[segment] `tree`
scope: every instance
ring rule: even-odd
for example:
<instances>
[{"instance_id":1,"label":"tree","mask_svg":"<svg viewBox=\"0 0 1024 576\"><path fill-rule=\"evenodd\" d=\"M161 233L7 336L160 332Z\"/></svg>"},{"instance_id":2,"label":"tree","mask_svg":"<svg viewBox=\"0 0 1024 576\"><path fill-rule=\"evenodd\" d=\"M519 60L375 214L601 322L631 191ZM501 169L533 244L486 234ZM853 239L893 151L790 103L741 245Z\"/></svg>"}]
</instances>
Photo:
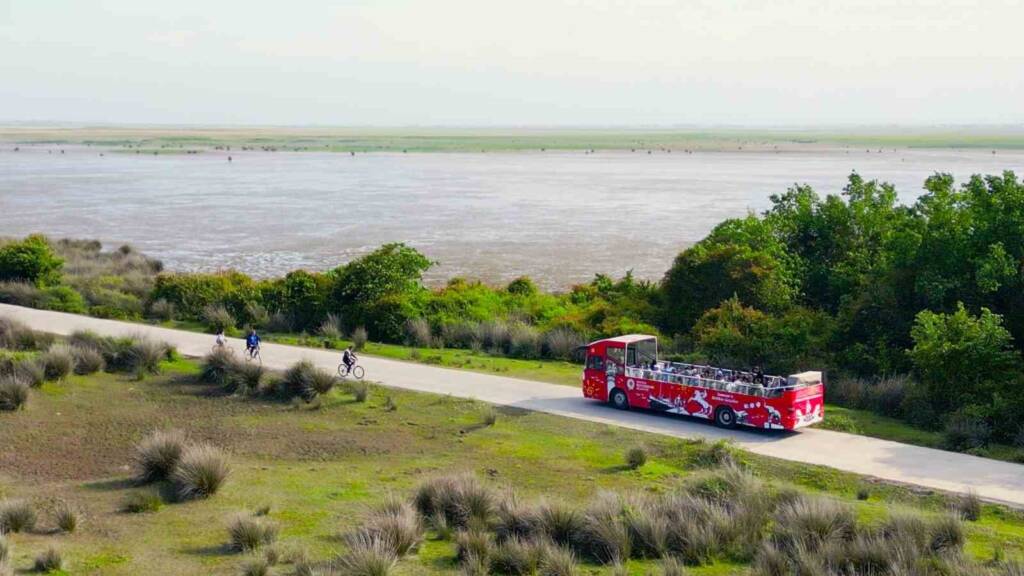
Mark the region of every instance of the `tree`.
<instances>
[{"instance_id":1,"label":"tree","mask_svg":"<svg viewBox=\"0 0 1024 576\"><path fill-rule=\"evenodd\" d=\"M425 290L421 283L423 273L434 264L417 250L400 243L387 244L372 252L332 271L334 286L331 298L334 308L341 311L343 320L349 329L364 325L375 338L397 341L403 337L402 331L406 319L417 316Z\"/></svg>"},{"instance_id":2,"label":"tree","mask_svg":"<svg viewBox=\"0 0 1024 576\"><path fill-rule=\"evenodd\" d=\"M40 235L31 235L20 241L10 242L0 247L0 281L17 281L26 282L36 285L54 284L59 283L63 260L55 254L46 238Z\"/></svg>"},{"instance_id":3,"label":"tree","mask_svg":"<svg viewBox=\"0 0 1024 576\"><path fill-rule=\"evenodd\" d=\"M1003 326L1001 317L984 307L979 316L971 315L960 302L953 313L937 313L926 310L919 313L911 332L914 345L908 352L921 383L925 387L932 405L939 414L946 414L975 405L990 405L994 394L1020 398L1019 382L1020 356L1012 347L1012 336Z\"/></svg>"},{"instance_id":4,"label":"tree","mask_svg":"<svg viewBox=\"0 0 1024 576\"><path fill-rule=\"evenodd\" d=\"M794 272L796 263L786 255L785 247L772 237L770 229L766 223L751 215L745 219L724 221L706 238L678 255L661 283L662 327L669 334L686 333L703 313L734 296L743 304L767 311L775 311L783 309L792 303L798 291L798 279Z\"/></svg>"}]
</instances>

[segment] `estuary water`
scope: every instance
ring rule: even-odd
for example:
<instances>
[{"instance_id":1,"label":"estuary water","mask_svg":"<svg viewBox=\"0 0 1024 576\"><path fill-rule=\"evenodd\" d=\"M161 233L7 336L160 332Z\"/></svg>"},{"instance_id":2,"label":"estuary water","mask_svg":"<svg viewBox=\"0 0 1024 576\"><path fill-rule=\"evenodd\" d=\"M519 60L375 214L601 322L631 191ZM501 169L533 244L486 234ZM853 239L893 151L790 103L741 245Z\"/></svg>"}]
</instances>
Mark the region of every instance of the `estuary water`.
<instances>
[{"instance_id":1,"label":"estuary water","mask_svg":"<svg viewBox=\"0 0 1024 576\"><path fill-rule=\"evenodd\" d=\"M797 183L812 185L820 194L840 192L850 172L896 184L902 200L910 203L922 192L923 179L938 171L949 172L961 181L976 173L1024 172L1024 151L828 149L806 151L662 152L580 152L373 154L207 151L197 154L136 154L84 146L4 145L0 153L0 236L17 236L39 231L53 237L96 238L113 247L128 242L176 270L238 269L257 276L277 275L296 268L328 269L390 241L407 242L440 263L427 277L434 284L455 274L499 283L526 273L548 288L561 288L591 278L596 271L620 276L631 268L638 277L659 279L680 250L703 237L719 221L769 207L769 197Z\"/></svg>"}]
</instances>

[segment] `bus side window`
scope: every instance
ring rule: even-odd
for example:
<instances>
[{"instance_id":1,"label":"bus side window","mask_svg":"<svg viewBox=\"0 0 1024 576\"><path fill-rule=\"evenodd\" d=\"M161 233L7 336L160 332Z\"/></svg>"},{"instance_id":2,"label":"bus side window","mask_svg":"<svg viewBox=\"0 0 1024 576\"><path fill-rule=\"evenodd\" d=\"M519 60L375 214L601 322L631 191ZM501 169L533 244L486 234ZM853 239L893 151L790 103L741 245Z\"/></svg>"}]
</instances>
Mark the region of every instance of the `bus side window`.
<instances>
[{"instance_id":1,"label":"bus side window","mask_svg":"<svg viewBox=\"0 0 1024 576\"><path fill-rule=\"evenodd\" d=\"M588 356L586 365L587 369L593 370L597 370L604 371L604 357L596 355L591 355L593 356Z\"/></svg>"},{"instance_id":2,"label":"bus side window","mask_svg":"<svg viewBox=\"0 0 1024 576\"><path fill-rule=\"evenodd\" d=\"M609 347L605 350L609 361L621 366L623 364L624 356L624 352L622 348L616 348Z\"/></svg>"}]
</instances>

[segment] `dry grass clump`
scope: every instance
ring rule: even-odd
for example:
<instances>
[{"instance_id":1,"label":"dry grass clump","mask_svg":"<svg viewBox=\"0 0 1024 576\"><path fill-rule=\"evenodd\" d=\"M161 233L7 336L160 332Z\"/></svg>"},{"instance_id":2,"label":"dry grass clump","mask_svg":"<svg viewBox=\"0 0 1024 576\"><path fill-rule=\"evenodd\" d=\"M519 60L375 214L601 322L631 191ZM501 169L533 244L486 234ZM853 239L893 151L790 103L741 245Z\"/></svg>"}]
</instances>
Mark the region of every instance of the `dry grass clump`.
<instances>
[{"instance_id":1,"label":"dry grass clump","mask_svg":"<svg viewBox=\"0 0 1024 576\"><path fill-rule=\"evenodd\" d=\"M61 502L56 509L55 516L56 524L60 530L67 533L71 533L75 532L79 525L80 521L80 516L77 510L72 506L65 502Z\"/></svg>"},{"instance_id":2,"label":"dry grass clump","mask_svg":"<svg viewBox=\"0 0 1024 576\"><path fill-rule=\"evenodd\" d=\"M0 531L0 576L10 576L13 572L11 565L12 549L11 545L4 532Z\"/></svg>"},{"instance_id":3,"label":"dry grass clump","mask_svg":"<svg viewBox=\"0 0 1024 576\"><path fill-rule=\"evenodd\" d=\"M414 318L406 321L405 325L406 339L406 343L411 346L423 348L430 347L434 341L431 327L429 322L423 318Z\"/></svg>"},{"instance_id":4,"label":"dry grass clump","mask_svg":"<svg viewBox=\"0 0 1024 576\"><path fill-rule=\"evenodd\" d=\"M75 359L71 348L65 344L55 344L39 356L38 361L43 368L45 379L51 381L61 380L71 373L75 366Z\"/></svg>"},{"instance_id":5,"label":"dry grass clump","mask_svg":"<svg viewBox=\"0 0 1024 576\"><path fill-rule=\"evenodd\" d=\"M424 533L424 524L414 508L409 504L394 498L390 498L381 506L372 512L364 524L363 530L366 537L380 540L391 546L395 555L401 558L415 551L422 541Z\"/></svg>"},{"instance_id":6,"label":"dry grass clump","mask_svg":"<svg viewBox=\"0 0 1024 576\"><path fill-rule=\"evenodd\" d=\"M16 499L5 499L0 502L0 533L17 533L31 530L35 527L37 520L36 512L31 503L26 500Z\"/></svg>"},{"instance_id":7,"label":"dry grass clump","mask_svg":"<svg viewBox=\"0 0 1024 576\"><path fill-rule=\"evenodd\" d=\"M202 319L208 329L214 333L230 329L235 326L235 319L223 304L211 304L204 307L202 314Z\"/></svg>"},{"instance_id":8,"label":"dry grass clump","mask_svg":"<svg viewBox=\"0 0 1024 576\"><path fill-rule=\"evenodd\" d=\"M358 532L347 539L347 552L340 557L336 563L341 572L347 576L388 576L398 562L398 557L392 544L365 532Z\"/></svg>"},{"instance_id":9,"label":"dry grass clump","mask_svg":"<svg viewBox=\"0 0 1024 576\"><path fill-rule=\"evenodd\" d=\"M465 529L472 523L487 525L493 517L496 510L497 499L493 490L481 484L475 476L466 474L462 475L435 478L420 484L414 496L414 505L423 518L432 518L436 515L443 516L447 524L457 529Z\"/></svg>"},{"instance_id":10,"label":"dry grass clump","mask_svg":"<svg viewBox=\"0 0 1024 576\"><path fill-rule=\"evenodd\" d=\"M545 543L540 547L540 560L537 569L538 576L576 576L578 573L578 563L575 554L567 548Z\"/></svg>"},{"instance_id":11,"label":"dry grass clump","mask_svg":"<svg viewBox=\"0 0 1024 576\"><path fill-rule=\"evenodd\" d=\"M268 576L271 572L271 564L268 559L262 556L256 556L246 560L241 566L240 573L243 576Z\"/></svg>"},{"instance_id":12,"label":"dry grass clump","mask_svg":"<svg viewBox=\"0 0 1024 576\"><path fill-rule=\"evenodd\" d=\"M177 467L187 444L187 440L183 432L174 430L155 431L141 441L136 447L133 461L136 475L140 482L146 483L169 479Z\"/></svg>"},{"instance_id":13,"label":"dry grass clump","mask_svg":"<svg viewBox=\"0 0 1024 576\"><path fill-rule=\"evenodd\" d=\"M368 383L358 380L349 380L344 383L344 388L346 392L352 395L356 402L361 403L366 401L369 395L370 387Z\"/></svg>"},{"instance_id":14,"label":"dry grass clump","mask_svg":"<svg viewBox=\"0 0 1024 576\"><path fill-rule=\"evenodd\" d=\"M491 569L496 573L512 576L524 576L532 574L536 571L540 561L538 546L531 541L513 537L505 540L497 544L493 551L490 560Z\"/></svg>"},{"instance_id":15,"label":"dry grass clump","mask_svg":"<svg viewBox=\"0 0 1024 576\"><path fill-rule=\"evenodd\" d=\"M215 348L203 358L200 368L199 377L201 381L222 386L227 384L230 377L240 363L229 348L225 346L221 346Z\"/></svg>"},{"instance_id":16,"label":"dry grass clump","mask_svg":"<svg viewBox=\"0 0 1024 576\"><path fill-rule=\"evenodd\" d=\"M68 337L67 342L71 347L95 351L102 356L107 369L111 371L133 373L141 379L146 374L159 374L160 362L171 357L174 349L164 342L158 342L143 336L138 336L117 338L101 336L89 331L76 331Z\"/></svg>"},{"instance_id":17,"label":"dry grass clump","mask_svg":"<svg viewBox=\"0 0 1024 576\"><path fill-rule=\"evenodd\" d=\"M126 513L139 513L154 512L160 509L163 505L163 501L158 493L147 491L136 491L128 494L122 504L121 510Z\"/></svg>"},{"instance_id":18,"label":"dry grass clump","mask_svg":"<svg viewBox=\"0 0 1024 576\"><path fill-rule=\"evenodd\" d=\"M226 481L230 473L230 466L226 455L217 448L207 445L194 445L186 448L181 455L179 462L171 476L178 498L184 500L206 498L215 494Z\"/></svg>"},{"instance_id":19,"label":"dry grass clump","mask_svg":"<svg viewBox=\"0 0 1024 576\"><path fill-rule=\"evenodd\" d=\"M281 383L285 393L289 397L300 397L305 400L310 401L319 395L328 393L334 386L334 376L317 367L307 358L294 364L284 373Z\"/></svg>"},{"instance_id":20,"label":"dry grass clump","mask_svg":"<svg viewBox=\"0 0 1024 576\"><path fill-rule=\"evenodd\" d=\"M782 504L776 514L774 540L785 550L795 550L799 547L817 549L829 543L851 540L856 533L856 512L850 507L831 499L820 497L803 497L795 501Z\"/></svg>"},{"instance_id":21,"label":"dry grass clump","mask_svg":"<svg viewBox=\"0 0 1024 576\"><path fill-rule=\"evenodd\" d=\"M460 531L456 534L455 542L456 558L464 564L480 563L489 569L490 560L494 553L495 543L493 536L484 530L479 528Z\"/></svg>"},{"instance_id":22,"label":"dry grass clump","mask_svg":"<svg viewBox=\"0 0 1024 576\"><path fill-rule=\"evenodd\" d=\"M75 374L84 375L96 373L104 369L106 365L105 361L102 355L95 349L74 346L70 348L74 361L74 370Z\"/></svg>"},{"instance_id":23,"label":"dry grass clump","mask_svg":"<svg viewBox=\"0 0 1024 576\"><path fill-rule=\"evenodd\" d=\"M951 507L955 513L965 520L974 522L980 519L982 511L982 503L976 492L969 491L965 494L955 497L951 503Z\"/></svg>"},{"instance_id":24,"label":"dry grass clump","mask_svg":"<svg viewBox=\"0 0 1024 576\"><path fill-rule=\"evenodd\" d=\"M29 385L21 379L12 375L0 376L0 410L7 411L14 411L24 408L28 401L29 397Z\"/></svg>"},{"instance_id":25,"label":"dry grass clump","mask_svg":"<svg viewBox=\"0 0 1024 576\"><path fill-rule=\"evenodd\" d=\"M12 372L12 376L19 379L32 388L38 388L46 381L46 377L43 365L35 359L31 358L27 358L17 363Z\"/></svg>"},{"instance_id":26,"label":"dry grass clump","mask_svg":"<svg viewBox=\"0 0 1024 576\"><path fill-rule=\"evenodd\" d=\"M14 319L6 317L0 317L0 348L4 348L12 350L33 350L43 348L47 346L52 342L53 338L48 335L34 331L24 324Z\"/></svg>"},{"instance_id":27,"label":"dry grass clump","mask_svg":"<svg viewBox=\"0 0 1024 576\"><path fill-rule=\"evenodd\" d=\"M586 521L585 516L569 505L560 501L543 501L536 509L536 524L538 532L556 544L566 546L583 540Z\"/></svg>"},{"instance_id":28,"label":"dry grass clump","mask_svg":"<svg viewBox=\"0 0 1024 576\"><path fill-rule=\"evenodd\" d=\"M239 514L231 519L228 525L229 540L231 549L237 551L250 551L259 549L272 544L276 541L279 530L277 524L263 517L257 517L246 514Z\"/></svg>"},{"instance_id":29,"label":"dry grass clump","mask_svg":"<svg viewBox=\"0 0 1024 576\"><path fill-rule=\"evenodd\" d=\"M317 330L320 335L331 340L338 340L343 337L342 324L341 319L338 315L331 313L326 317Z\"/></svg>"},{"instance_id":30,"label":"dry grass clump","mask_svg":"<svg viewBox=\"0 0 1024 576\"><path fill-rule=\"evenodd\" d=\"M170 349L167 344L155 341L145 337L134 337L127 351L127 360L130 372L134 373L140 379L149 374L158 374L160 370L160 362L169 356Z\"/></svg>"},{"instance_id":31,"label":"dry grass clump","mask_svg":"<svg viewBox=\"0 0 1024 576\"><path fill-rule=\"evenodd\" d=\"M358 327L351 333L351 338L353 346L356 351L362 351L368 341L368 331L363 327Z\"/></svg>"},{"instance_id":32,"label":"dry grass clump","mask_svg":"<svg viewBox=\"0 0 1024 576\"><path fill-rule=\"evenodd\" d=\"M63 569L64 565L62 557L57 549L51 547L46 550L35 557L33 567L35 571L43 573L55 572Z\"/></svg>"},{"instance_id":33,"label":"dry grass clump","mask_svg":"<svg viewBox=\"0 0 1024 576\"><path fill-rule=\"evenodd\" d=\"M647 460L647 455L645 450L641 447L634 447L627 450L625 454L625 460L626 464L629 469L635 470L643 466Z\"/></svg>"}]
</instances>

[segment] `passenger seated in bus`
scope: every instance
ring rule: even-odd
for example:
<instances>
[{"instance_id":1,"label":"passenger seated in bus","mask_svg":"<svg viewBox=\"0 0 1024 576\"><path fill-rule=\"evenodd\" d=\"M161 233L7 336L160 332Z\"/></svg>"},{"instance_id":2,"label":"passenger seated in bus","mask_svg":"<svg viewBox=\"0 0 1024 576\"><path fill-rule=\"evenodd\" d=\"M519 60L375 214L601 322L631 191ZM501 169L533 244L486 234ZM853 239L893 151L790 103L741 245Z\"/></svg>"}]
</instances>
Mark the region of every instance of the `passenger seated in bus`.
<instances>
[{"instance_id":1,"label":"passenger seated in bus","mask_svg":"<svg viewBox=\"0 0 1024 576\"><path fill-rule=\"evenodd\" d=\"M765 376L763 370L760 366L755 366L753 370L753 383L761 385L765 385Z\"/></svg>"}]
</instances>

